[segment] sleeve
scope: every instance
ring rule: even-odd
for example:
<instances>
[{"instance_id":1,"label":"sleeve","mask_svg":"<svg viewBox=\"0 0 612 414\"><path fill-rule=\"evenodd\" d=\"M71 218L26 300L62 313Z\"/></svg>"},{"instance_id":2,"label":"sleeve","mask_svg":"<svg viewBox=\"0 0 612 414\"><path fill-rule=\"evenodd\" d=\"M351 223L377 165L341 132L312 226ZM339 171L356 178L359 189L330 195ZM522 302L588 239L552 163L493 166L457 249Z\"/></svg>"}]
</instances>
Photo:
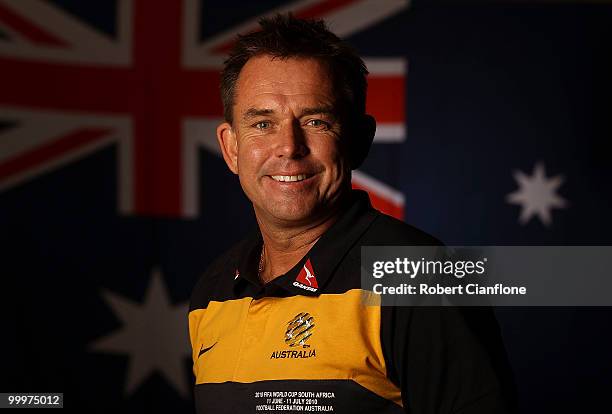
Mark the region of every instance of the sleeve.
<instances>
[{"instance_id":1,"label":"sleeve","mask_svg":"<svg viewBox=\"0 0 612 414\"><path fill-rule=\"evenodd\" d=\"M421 307L394 307L381 307L381 338L389 378L400 387L405 412L416 414L447 414L510 413L516 410L514 387L498 327L491 309L485 308Z\"/></svg>"}]
</instances>

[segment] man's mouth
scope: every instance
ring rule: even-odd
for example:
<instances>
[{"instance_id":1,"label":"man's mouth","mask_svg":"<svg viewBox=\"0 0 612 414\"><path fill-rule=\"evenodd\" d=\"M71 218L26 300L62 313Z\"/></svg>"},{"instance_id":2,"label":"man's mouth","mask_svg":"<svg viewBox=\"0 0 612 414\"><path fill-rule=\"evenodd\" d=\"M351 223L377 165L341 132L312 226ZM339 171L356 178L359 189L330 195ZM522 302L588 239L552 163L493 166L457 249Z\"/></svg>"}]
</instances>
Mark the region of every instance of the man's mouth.
<instances>
[{"instance_id":1,"label":"man's mouth","mask_svg":"<svg viewBox=\"0 0 612 414\"><path fill-rule=\"evenodd\" d=\"M297 182L302 181L310 177L309 175L305 174L299 174L297 175L272 175L271 178L279 182Z\"/></svg>"}]
</instances>

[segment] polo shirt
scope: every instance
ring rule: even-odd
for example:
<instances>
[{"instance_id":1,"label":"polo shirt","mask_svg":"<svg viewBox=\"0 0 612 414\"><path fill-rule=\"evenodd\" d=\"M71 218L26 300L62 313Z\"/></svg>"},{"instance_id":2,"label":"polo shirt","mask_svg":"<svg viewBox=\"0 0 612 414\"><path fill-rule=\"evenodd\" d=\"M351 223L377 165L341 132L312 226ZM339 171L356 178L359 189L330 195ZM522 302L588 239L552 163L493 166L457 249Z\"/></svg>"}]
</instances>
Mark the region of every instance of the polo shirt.
<instances>
[{"instance_id":1,"label":"polo shirt","mask_svg":"<svg viewBox=\"0 0 612 414\"><path fill-rule=\"evenodd\" d=\"M195 404L198 413L333 412L340 413L488 413L505 412L498 381L487 352L457 310L453 308L366 306L363 299L368 293L360 288L360 246L385 245L440 245L438 239L372 208L367 193L354 190L347 199L341 216L292 269L264 285L259 282L257 271L263 239L257 229L219 258L207 269L194 288L189 311L189 327L195 379Z\"/></svg>"}]
</instances>

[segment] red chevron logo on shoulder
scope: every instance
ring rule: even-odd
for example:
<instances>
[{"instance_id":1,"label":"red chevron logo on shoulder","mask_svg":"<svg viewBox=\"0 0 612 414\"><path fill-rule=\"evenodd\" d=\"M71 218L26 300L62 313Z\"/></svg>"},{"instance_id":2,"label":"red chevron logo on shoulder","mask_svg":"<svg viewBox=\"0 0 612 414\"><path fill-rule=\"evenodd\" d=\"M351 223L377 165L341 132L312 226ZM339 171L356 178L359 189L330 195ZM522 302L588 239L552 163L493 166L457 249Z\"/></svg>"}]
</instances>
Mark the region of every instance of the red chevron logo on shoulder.
<instances>
[{"instance_id":1,"label":"red chevron logo on shoulder","mask_svg":"<svg viewBox=\"0 0 612 414\"><path fill-rule=\"evenodd\" d=\"M303 285L309 290L315 291L318 287L318 284L310 259L308 259L299 273L295 281Z\"/></svg>"}]
</instances>

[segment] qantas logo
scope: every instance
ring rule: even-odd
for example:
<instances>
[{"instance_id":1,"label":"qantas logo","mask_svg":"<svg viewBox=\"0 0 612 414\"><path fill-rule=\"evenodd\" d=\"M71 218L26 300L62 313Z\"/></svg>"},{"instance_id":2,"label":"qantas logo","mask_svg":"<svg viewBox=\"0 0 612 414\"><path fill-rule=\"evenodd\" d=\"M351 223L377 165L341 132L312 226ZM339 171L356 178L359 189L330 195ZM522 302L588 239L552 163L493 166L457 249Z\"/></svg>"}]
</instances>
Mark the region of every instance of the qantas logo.
<instances>
[{"instance_id":1,"label":"qantas logo","mask_svg":"<svg viewBox=\"0 0 612 414\"><path fill-rule=\"evenodd\" d=\"M315 279L314 281L316 284L316 279L305 265L303 269L305 270L306 274L305 278L308 284L312 286L312 284L311 279Z\"/></svg>"},{"instance_id":2,"label":"qantas logo","mask_svg":"<svg viewBox=\"0 0 612 414\"><path fill-rule=\"evenodd\" d=\"M299 287L303 289L315 292L318 290L318 284L310 259L308 259L301 270L296 279L293 283L293 286Z\"/></svg>"}]
</instances>

